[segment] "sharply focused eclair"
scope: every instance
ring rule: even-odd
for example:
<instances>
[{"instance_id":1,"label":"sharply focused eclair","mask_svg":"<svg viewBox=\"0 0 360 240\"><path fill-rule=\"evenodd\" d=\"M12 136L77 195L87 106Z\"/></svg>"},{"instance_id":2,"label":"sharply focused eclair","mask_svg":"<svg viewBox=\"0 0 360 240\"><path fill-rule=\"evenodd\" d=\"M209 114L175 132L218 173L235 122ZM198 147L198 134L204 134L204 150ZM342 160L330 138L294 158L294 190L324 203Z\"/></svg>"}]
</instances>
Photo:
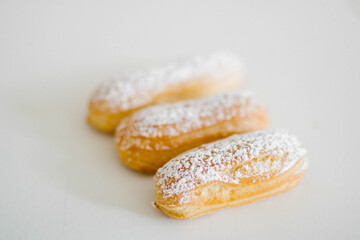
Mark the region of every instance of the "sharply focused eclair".
<instances>
[{"instance_id":1,"label":"sharply focused eclair","mask_svg":"<svg viewBox=\"0 0 360 240\"><path fill-rule=\"evenodd\" d=\"M203 145L180 155L170 161L157 171L155 178L155 205L169 216L178 219L186 219L209 213L219 209L237 206L248 203L286 191L292 188L300 181L306 167L305 150L296 137L283 130L266 130L243 134L237 134L215 142Z\"/></svg>"},{"instance_id":2,"label":"sharply focused eclair","mask_svg":"<svg viewBox=\"0 0 360 240\"><path fill-rule=\"evenodd\" d=\"M268 124L267 111L257 95L246 91L232 91L201 98L174 103L153 106L140 110L122 121L119 125L115 133L115 146L122 161L131 168L144 173L155 173L157 169L164 165L168 161L179 154L205 143L221 139L236 133L243 133L256 130L265 129Z\"/></svg>"},{"instance_id":3,"label":"sharply focused eclair","mask_svg":"<svg viewBox=\"0 0 360 240\"><path fill-rule=\"evenodd\" d=\"M113 132L121 119L135 111L150 105L172 102L200 97L228 90L236 89L240 86L241 70L241 64L237 57L223 53L219 53L204 57L195 57L186 61L168 64L163 66L146 69L118 76L115 80L111 81L100 86L91 98L89 105L88 121L91 125L100 130L106 132Z\"/></svg>"}]
</instances>

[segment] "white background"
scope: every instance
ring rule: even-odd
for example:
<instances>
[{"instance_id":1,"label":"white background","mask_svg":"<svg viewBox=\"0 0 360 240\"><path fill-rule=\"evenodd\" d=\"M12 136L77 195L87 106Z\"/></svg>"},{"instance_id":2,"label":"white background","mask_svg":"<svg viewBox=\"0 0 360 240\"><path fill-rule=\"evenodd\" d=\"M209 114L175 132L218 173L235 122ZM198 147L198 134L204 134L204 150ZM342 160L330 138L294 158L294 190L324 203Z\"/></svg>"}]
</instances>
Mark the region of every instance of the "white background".
<instances>
[{"instance_id":1,"label":"white background","mask_svg":"<svg viewBox=\"0 0 360 240\"><path fill-rule=\"evenodd\" d=\"M360 233L359 110L360 52L360 1L180 1L176 2L166 1L7 1L1 0L0 6L0 239L87 239L340 239L360 239ZM87 102L91 93L98 83L111 77L113 72L197 53L208 53L217 50L233 51L241 56L247 68L245 87L260 92L271 112L272 127L282 127L296 134L308 149L309 168L302 182L291 191L247 205L221 211L196 219L181 221L170 219L149 204L154 199L152 177L138 174L128 169L117 159L111 136L98 133L89 127L85 122Z\"/></svg>"}]
</instances>

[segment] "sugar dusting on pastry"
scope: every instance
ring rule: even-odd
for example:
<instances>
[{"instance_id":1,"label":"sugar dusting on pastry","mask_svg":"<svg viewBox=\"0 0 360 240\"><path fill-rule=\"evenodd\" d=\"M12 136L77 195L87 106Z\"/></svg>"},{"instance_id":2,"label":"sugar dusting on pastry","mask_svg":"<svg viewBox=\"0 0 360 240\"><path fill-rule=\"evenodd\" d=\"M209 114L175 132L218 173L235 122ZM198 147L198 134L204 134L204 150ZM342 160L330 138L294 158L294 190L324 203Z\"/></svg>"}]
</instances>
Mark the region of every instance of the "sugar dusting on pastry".
<instances>
[{"instance_id":1,"label":"sugar dusting on pastry","mask_svg":"<svg viewBox=\"0 0 360 240\"><path fill-rule=\"evenodd\" d=\"M164 198L170 198L178 195L178 204L184 204L190 201L189 196L185 193L199 186L212 182L220 182L238 184L250 177L254 183L280 174L291 168L300 159L305 156L306 151L299 142L296 137L283 130L266 130L243 134L237 134L210 144L206 144L182 154L170 161L157 171L156 176L156 183ZM233 173L234 167L239 166Z\"/></svg>"},{"instance_id":2,"label":"sugar dusting on pastry","mask_svg":"<svg viewBox=\"0 0 360 240\"><path fill-rule=\"evenodd\" d=\"M212 55L204 57L196 56L189 60L146 69L129 73L119 74L112 81L102 84L92 97L91 101L95 104L114 112L121 110L123 111L141 106L151 102L153 96L169 86L188 81L191 79L205 75L209 76L203 81L211 81L231 71L240 72L241 66L239 59L235 56L225 53L217 53Z\"/></svg>"},{"instance_id":3,"label":"sugar dusting on pastry","mask_svg":"<svg viewBox=\"0 0 360 240\"><path fill-rule=\"evenodd\" d=\"M164 136L171 137L213 125L222 121L230 120L235 117L239 117L244 118L249 116L249 114L253 114L265 109L257 95L248 91L232 91L218 94L200 99L190 100L176 103L159 105L153 106L139 111L132 116L132 124L130 128L125 122L119 125L117 131L121 135L130 135L134 137L138 136L143 137L162 137Z\"/></svg>"}]
</instances>

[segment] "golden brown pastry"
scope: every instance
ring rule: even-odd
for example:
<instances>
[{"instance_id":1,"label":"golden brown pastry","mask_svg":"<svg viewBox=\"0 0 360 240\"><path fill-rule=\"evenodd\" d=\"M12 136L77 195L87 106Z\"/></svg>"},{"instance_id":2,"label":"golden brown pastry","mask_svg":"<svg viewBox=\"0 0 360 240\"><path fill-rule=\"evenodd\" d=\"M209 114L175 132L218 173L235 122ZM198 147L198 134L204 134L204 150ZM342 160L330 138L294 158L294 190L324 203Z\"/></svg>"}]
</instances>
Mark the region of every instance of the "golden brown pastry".
<instances>
[{"instance_id":1,"label":"golden brown pastry","mask_svg":"<svg viewBox=\"0 0 360 240\"><path fill-rule=\"evenodd\" d=\"M155 205L169 216L178 219L186 219L206 214L219 209L237 206L248 203L286 191L293 187L300 181L306 167L305 150L295 137L283 130L264 130L240 135L236 134L225 139L203 145L180 155L170 161L157 171L155 178Z\"/></svg>"},{"instance_id":2,"label":"golden brown pastry","mask_svg":"<svg viewBox=\"0 0 360 240\"><path fill-rule=\"evenodd\" d=\"M236 89L240 86L241 66L239 61L235 56L219 53L205 57L196 57L183 62L174 63L121 75L111 82L106 83L99 87L90 100L89 109L88 120L91 125L100 130L106 132L113 132L121 119L135 111L150 105L172 102L200 97L228 90Z\"/></svg>"},{"instance_id":3,"label":"golden brown pastry","mask_svg":"<svg viewBox=\"0 0 360 240\"><path fill-rule=\"evenodd\" d=\"M155 173L157 169L164 165L168 161L179 154L197 146L229 136L235 133L242 133L266 128L268 124L267 112L258 97L251 92L233 91L197 99L174 103L154 106L143 109L135 113L121 122L115 133L115 146L122 161L131 168L144 173Z\"/></svg>"}]
</instances>

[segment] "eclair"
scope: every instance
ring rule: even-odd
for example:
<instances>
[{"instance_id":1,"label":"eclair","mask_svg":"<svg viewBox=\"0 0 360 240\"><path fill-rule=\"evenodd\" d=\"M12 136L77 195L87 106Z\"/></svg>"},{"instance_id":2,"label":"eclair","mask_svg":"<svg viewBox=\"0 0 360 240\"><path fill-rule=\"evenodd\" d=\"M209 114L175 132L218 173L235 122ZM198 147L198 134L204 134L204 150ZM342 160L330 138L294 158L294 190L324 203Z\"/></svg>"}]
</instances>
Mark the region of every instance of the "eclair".
<instances>
[{"instance_id":1,"label":"eclair","mask_svg":"<svg viewBox=\"0 0 360 240\"><path fill-rule=\"evenodd\" d=\"M216 210L242 205L286 191L294 187L301 179L307 164L305 156L306 151L296 137L283 130L265 130L242 134L236 134L224 139L201 146L184 153L174 158L157 171L155 178L155 200L154 205L172 218L185 219L207 214Z\"/></svg>"},{"instance_id":2,"label":"eclair","mask_svg":"<svg viewBox=\"0 0 360 240\"><path fill-rule=\"evenodd\" d=\"M188 60L166 64L162 66L144 69L128 73L120 74L111 81L103 84L96 90L90 100L89 106L88 121L92 126L101 131L112 133L122 118L123 118L138 110L147 106L162 103L167 103L201 97L228 90L236 89L240 86L241 80L241 65L239 59L232 55L224 53L218 53L209 56L201 57L197 56Z\"/></svg>"},{"instance_id":3,"label":"eclair","mask_svg":"<svg viewBox=\"0 0 360 240\"><path fill-rule=\"evenodd\" d=\"M231 91L196 99L173 103L153 106L143 109L124 119L119 125L115 133L115 145L121 160L129 167L140 172L147 173L154 173L167 162L179 154L197 146L227 137L235 133L243 133L256 130L265 129L268 124L267 112L262 102L256 94L246 91Z\"/></svg>"}]
</instances>

